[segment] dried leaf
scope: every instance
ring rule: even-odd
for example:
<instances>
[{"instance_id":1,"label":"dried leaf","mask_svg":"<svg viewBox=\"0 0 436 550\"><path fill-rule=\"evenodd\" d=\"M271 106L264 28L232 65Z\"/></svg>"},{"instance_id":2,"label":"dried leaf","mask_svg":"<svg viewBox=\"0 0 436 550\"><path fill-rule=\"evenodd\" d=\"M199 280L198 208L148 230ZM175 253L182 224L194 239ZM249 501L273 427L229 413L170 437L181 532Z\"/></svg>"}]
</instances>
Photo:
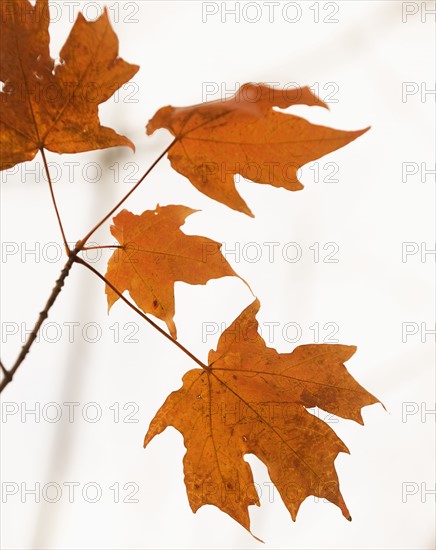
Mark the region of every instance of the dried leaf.
<instances>
[{"instance_id":1,"label":"dried leaf","mask_svg":"<svg viewBox=\"0 0 436 550\"><path fill-rule=\"evenodd\" d=\"M252 216L251 211L236 190L233 176L237 173L252 181L284 188L294 191L304 188L297 178L297 171L305 164L321 157L349 143L368 130L343 131L313 124L297 116L275 111L273 107L285 108L297 104L327 106L312 94L309 88L279 90L263 85L245 84L229 99L209 102L188 107L167 106L159 109L147 125L147 134L152 134L156 129L165 128L177 139L167 155L172 167L187 178L202 193L234 209Z\"/></svg>"},{"instance_id":2,"label":"dried leaf","mask_svg":"<svg viewBox=\"0 0 436 550\"><path fill-rule=\"evenodd\" d=\"M249 453L255 454L267 467L270 477L294 520L302 502L311 495L327 499L338 506L347 519L352 519L340 491L334 460L340 452L349 452L345 445L328 425L305 409L316 406L336 415L362 423L361 408L379 401L359 385L342 364L355 353L355 347L331 344L305 345L297 347L291 354L281 354L268 347L258 333L258 324L255 318L261 304L256 299L221 336L216 351L210 351L208 368L190 370L183 378L183 386L169 396L152 421L145 437L144 446L170 425L182 433L187 451L184 458L185 483L191 508L194 512L205 504L215 505L250 531L248 505L259 504L250 467L243 457Z\"/></svg>"},{"instance_id":3,"label":"dried leaf","mask_svg":"<svg viewBox=\"0 0 436 550\"><path fill-rule=\"evenodd\" d=\"M118 57L118 39L110 25L106 8L100 18L93 22L86 21L80 13L60 54L60 63L56 64L50 56L49 17L48 0L37 0L34 7L26 0L9 0L1 3L1 21L2 45L0 61L0 79L4 83L0 98L0 168L4 170L18 163L31 160L40 149L44 148L57 153L75 153L122 145L135 148L130 140L109 128L101 126L98 114L98 105L104 102L139 70L138 66L129 64Z\"/></svg>"},{"instance_id":4,"label":"dried leaf","mask_svg":"<svg viewBox=\"0 0 436 550\"><path fill-rule=\"evenodd\" d=\"M205 284L212 279L237 275L220 252L221 244L205 237L185 235L180 229L187 217L196 211L185 206L171 205L157 208L153 211L146 211L137 216L126 210L121 211L114 219L110 230L122 247L113 254L109 261L106 277L120 292L128 291L138 306L146 313L151 313L166 323L172 336L176 338L176 329L173 319L175 313L174 284L177 280L192 284ZM120 298L108 285L106 289L109 308Z\"/></svg>"}]
</instances>

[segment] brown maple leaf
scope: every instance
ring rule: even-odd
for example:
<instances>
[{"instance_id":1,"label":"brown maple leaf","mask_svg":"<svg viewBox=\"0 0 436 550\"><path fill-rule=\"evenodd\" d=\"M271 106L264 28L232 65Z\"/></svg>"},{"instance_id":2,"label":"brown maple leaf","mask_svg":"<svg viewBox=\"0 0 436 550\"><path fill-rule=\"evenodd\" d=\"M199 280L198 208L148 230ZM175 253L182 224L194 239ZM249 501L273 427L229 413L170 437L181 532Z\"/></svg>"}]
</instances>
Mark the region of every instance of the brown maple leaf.
<instances>
[{"instance_id":1,"label":"brown maple leaf","mask_svg":"<svg viewBox=\"0 0 436 550\"><path fill-rule=\"evenodd\" d=\"M290 354L280 354L272 348L268 348L258 332L258 324L255 318L261 304L256 299L221 336L216 351L210 351L208 369L194 369L184 374L182 387L169 396L152 421L145 437L144 447L168 426L173 426L182 433L187 451L183 460L186 487L191 508L194 512L205 504L215 505L250 531L248 505L259 504L250 467L243 457L249 453L255 454L267 467L270 477L294 520L302 502L311 495L327 499L338 506L347 520L351 518L340 491L334 461L339 452L349 452L345 445L328 425L305 409L316 406L336 415L363 423L360 410L364 406L377 403L377 399L357 383L343 365L355 352L356 347L332 344L301 345Z\"/></svg>"},{"instance_id":2,"label":"brown maple leaf","mask_svg":"<svg viewBox=\"0 0 436 550\"><path fill-rule=\"evenodd\" d=\"M110 25L106 8L100 19L93 22L86 21L80 13L60 54L60 61L57 65L49 55L49 13L48 0L37 0L34 7L26 0L8 0L1 3L0 21L2 38L0 65L0 79L4 83L0 98L0 169L7 169L18 163L33 159L38 151L44 148L57 153L75 153L122 145L135 148L129 139L100 124L98 113L98 105L106 100L138 71L138 66L128 64L118 56L118 39Z\"/></svg>"},{"instance_id":3,"label":"brown maple leaf","mask_svg":"<svg viewBox=\"0 0 436 550\"><path fill-rule=\"evenodd\" d=\"M173 319L175 314L174 291L174 282L181 281L191 284L205 284L212 279L237 275L220 252L221 244L205 237L187 235L179 229L187 217L197 211L187 207L178 205L158 207L153 211L145 211L140 216L123 209L113 220L115 224L111 226L112 235L118 240L122 248L115 251L109 260L106 278L121 292L128 290L135 303L146 313L151 313L166 323L172 336L176 339L176 329ZM120 297L107 285L106 290L109 309Z\"/></svg>"},{"instance_id":4,"label":"brown maple leaf","mask_svg":"<svg viewBox=\"0 0 436 550\"><path fill-rule=\"evenodd\" d=\"M187 178L202 193L234 209L252 216L251 211L236 190L233 176L237 173L252 181L284 188L294 191L304 188L297 178L297 171L305 164L321 157L351 142L368 130L343 131L313 124L297 116L275 111L273 107L285 108L297 104L327 106L314 95L308 87L283 90L274 89L264 85L245 84L231 98L178 108L167 106L159 109L147 125L147 134L152 134L156 129L167 128L176 139L168 154L172 167Z\"/></svg>"}]
</instances>

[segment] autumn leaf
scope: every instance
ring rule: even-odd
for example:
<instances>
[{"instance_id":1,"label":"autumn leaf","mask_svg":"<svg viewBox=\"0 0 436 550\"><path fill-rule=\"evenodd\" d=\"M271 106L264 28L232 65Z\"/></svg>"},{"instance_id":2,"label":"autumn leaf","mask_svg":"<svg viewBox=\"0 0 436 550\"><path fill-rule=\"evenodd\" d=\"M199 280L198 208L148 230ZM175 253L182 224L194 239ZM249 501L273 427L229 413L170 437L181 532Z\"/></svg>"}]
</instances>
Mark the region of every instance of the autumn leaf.
<instances>
[{"instance_id":1,"label":"autumn leaf","mask_svg":"<svg viewBox=\"0 0 436 550\"><path fill-rule=\"evenodd\" d=\"M259 504L250 467L243 457L249 453L255 454L267 467L270 476L294 521L302 502L310 495L327 499L338 506L347 519L352 519L340 492L338 477L333 463L339 452L349 453L348 449L329 426L305 409L316 406L336 415L362 423L361 408L379 401L357 383L343 365L355 352L355 346L328 344L301 345L290 354L281 354L267 346L258 332L258 324L255 318L261 304L256 299L221 335L216 351L210 351L208 368L190 370L183 378L183 386L169 396L152 421L144 441L144 447L168 426L172 426L182 433L187 451L183 460L186 487L191 508L195 512L205 504L215 505L250 531L248 505Z\"/></svg>"},{"instance_id":2,"label":"autumn leaf","mask_svg":"<svg viewBox=\"0 0 436 550\"><path fill-rule=\"evenodd\" d=\"M273 107L285 108L297 104L327 106L314 95L308 87L279 90L264 85L244 84L231 98L178 108L167 106L160 109L149 122L146 129L148 135L157 129L166 127L176 139L168 154L172 167L187 178L202 193L236 210L252 216L251 211L236 189L233 176L237 173L252 181L284 188L293 191L300 190L304 186L298 181L297 171L305 164L321 157L349 143L368 130L343 131L313 124L297 116L275 111Z\"/></svg>"},{"instance_id":3,"label":"autumn leaf","mask_svg":"<svg viewBox=\"0 0 436 550\"><path fill-rule=\"evenodd\" d=\"M65 44L61 50L59 64L50 57L49 45L50 41L48 29L50 23L48 0L37 0L34 7L26 0L8 0L1 3L1 27L2 41L0 68L3 89L0 95L0 168L4 170L18 163L33 159L38 151L44 148L57 153L75 153L122 145L135 148L130 140L109 128L101 126L98 114L98 105L106 100L138 71L138 66L129 64L118 57L118 39L110 25L106 8L100 18L93 22L86 21L80 12Z\"/></svg>"},{"instance_id":4,"label":"autumn leaf","mask_svg":"<svg viewBox=\"0 0 436 550\"><path fill-rule=\"evenodd\" d=\"M174 291L174 282L181 281L191 284L205 284L212 279L237 275L220 252L221 244L205 237L186 235L179 229L187 217L197 211L184 206L171 205L157 208L153 211L145 211L140 216L123 209L113 220L115 224L111 226L112 234L120 244L122 248L115 251L108 263L106 277L121 293L127 290L138 306L146 313L151 313L166 323L172 336L176 339L176 329L173 319L175 314ZM107 285L106 290L109 309L120 297Z\"/></svg>"}]
</instances>

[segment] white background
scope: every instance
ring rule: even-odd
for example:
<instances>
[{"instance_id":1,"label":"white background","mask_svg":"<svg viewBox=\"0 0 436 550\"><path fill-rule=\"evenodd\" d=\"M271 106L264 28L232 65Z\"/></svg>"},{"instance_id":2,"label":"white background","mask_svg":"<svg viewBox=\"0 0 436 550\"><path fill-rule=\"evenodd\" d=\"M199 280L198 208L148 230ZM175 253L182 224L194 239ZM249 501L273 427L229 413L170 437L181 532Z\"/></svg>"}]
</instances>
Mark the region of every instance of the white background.
<instances>
[{"instance_id":1,"label":"white background","mask_svg":"<svg viewBox=\"0 0 436 550\"><path fill-rule=\"evenodd\" d=\"M187 502L182 473L183 444L181 434L169 428L144 451L141 444L150 420L169 392L179 387L182 374L194 364L120 302L107 317L103 284L80 266L75 267L50 314L51 330L32 350L2 397L2 482L30 486L58 483L64 489L57 504L19 492L2 503L2 547L8 549L279 548L308 549L434 549L433 515L434 491L434 415L424 413L434 407L434 336L418 333L402 339L402 323L432 328L434 256L415 254L402 261L403 241L433 248L434 176L417 174L402 182L402 162L434 165L434 95L421 93L434 88L434 16L424 17L422 9L434 9L434 2L405 3L393 1L319 3L319 22L315 22L314 2L300 2L300 13L291 7L283 14L284 1L276 9L271 23L265 3L239 3L240 21L227 12L235 3L215 4L219 12L205 19L203 2L108 2L120 44L120 56L142 66L131 88L126 88L100 108L102 122L129 136L137 146L136 155L124 148L74 156L47 154L62 172L56 191L68 239L75 242L127 191L130 164L115 183L113 163L137 163L139 176L172 139L164 130L149 138L143 133L146 122L161 105L191 105L229 93L245 81L319 86L321 98L335 89L330 113L319 108L295 108L293 112L319 123L350 130L373 126L365 136L319 161L320 181L315 182L313 169L303 168L304 190L296 193L241 181L237 187L257 217L251 219L203 196L164 160L125 205L136 214L160 204L184 204L204 211L191 217L182 230L220 240L227 250L240 246L240 256L226 255L237 272L248 280L262 304L259 323L281 323L269 345L284 353L314 340L313 323L319 323L321 340L326 337L325 323L337 323L340 343L358 345L358 353L346 364L350 372L385 404L363 409L365 427L340 419L327 419L352 452L336 460L342 491L354 520L349 524L335 506L307 498L294 524L276 492L271 492L265 466L249 455L263 505L251 511L252 531L267 543L262 546L229 517L209 505L193 515ZM26 327L30 330L65 260L51 261L60 247L59 234L39 158L2 177L2 360L9 367L17 356ZM254 299L242 282L228 277L199 287L176 283L176 321L180 341L204 361L219 336L202 336L202 323L229 323ZM74 2L56 2L59 20L52 23L52 57L56 57L71 27L70 15L78 13ZM137 503L115 503L112 485L119 482L121 502L128 492L122 488L128 482L138 485ZM114 343L114 323L118 323L121 340L127 336L126 322L138 325L137 343ZM299 262L286 262L281 252L288 242L298 242L303 252ZM94 504L85 501L81 491L89 481L101 486L102 498ZM323 244L338 243L337 263L324 263ZM289 321L302 326L299 343L288 342L294 333L281 331ZM91 344L92 332L81 334L86 323L98 323L101 339ZM338 164L337 182L325 181L328 161ZM93 239L100 244L113 243L107 225ZM83 418L94 414L90 401L101 407L102 419L94 424ZM96 2L80 2L88 18L97 16ZM73 503L69 503L66 481L79 483ZM271 263L263 242L280 242ZM66 402L78 402L73 423L69 423ZM93 168L90 161L102 166L102 178L93 184ZM71 344L65 323L80 322ZM80 162L70 182L64 162ZM310 245L321 243L321 261L316 264ZM402 98L404 81L419 91ZM63 414L58 423L46 420L56 414L55 402ZM205 84L218 90L218 95L204 97ZM114 402L120 404L120 422L114 422ZM20 328L15 336L4 333L13 323ZM263 254L254 262L256 247L245 247L254 242ZM103 273L109 253L96 265ZM24 412L39 406L39 418ZM131 410L136 423L123 422ZM18 413L5 416L6 405ZM404 9L419 12L404 18ZM138 408L122 410L127 402Z\"/></svg>"}]
</instances>

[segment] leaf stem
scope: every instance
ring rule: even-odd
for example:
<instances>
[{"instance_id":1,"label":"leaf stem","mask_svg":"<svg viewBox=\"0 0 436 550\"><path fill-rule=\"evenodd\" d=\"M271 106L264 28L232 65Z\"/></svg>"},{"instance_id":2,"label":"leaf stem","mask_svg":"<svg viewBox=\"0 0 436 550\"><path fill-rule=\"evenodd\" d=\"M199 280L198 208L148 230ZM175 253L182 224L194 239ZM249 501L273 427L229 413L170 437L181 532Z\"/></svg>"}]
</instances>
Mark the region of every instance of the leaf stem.
<instances>
[{"instance_id":1,"label":"leaf stem","mask_svg":"<svg viewBox=\"0 0 436 550\"><path fill-rule=\"evenodd\" d=\"M101 279L112 288L115 293L119 295L121 299L164 336L170 340L193 360L203 368L207 369L208 367L162 329L131 303L101 274L83 260L78 257L79 251L103 248L123 248L118 245L110 245L85 247L86 243L92 235L127 199L139 186L146 177L176 142L176 137L163 152L157 158L138 181L130 190L102 220L94 226L82 240L78 242L73 250L69 248L55 198L53 186L45 153L42 147L40 149L49 186L52 200L65 247L68 257L67 261L59 276L44 308L40 313L32 331L29 335L26 342L11 369L9 371L0 360L0 369L3 374L3 378L0 383L0 394L12 380L15 373L27 355L36 338L43 323L48 316L49 311L55 302L74 263L79 263L85 266L93 272Z\"/></svg>"},{"instance_id":2,"label":"leaf stem","mask_svg":"<svg viewBox=\"0 0 436 550\"><path fill-rule=\"evenodd\" d=\"M98 245L96 246L84 247L80 249L84 251L90 250L107 249L120 248L118 249L124 248L120 245L112 244L114 245L105 245L100 246Z\"/></svg>"},{"instance_id":3,"label":"leaf stem","mask_svg":"<svg viewBox=\"0 0 436 550\"><path fill-rule=\"evenodd\" d=\"M89 239L97 229L107 221L112 215L130 196L139 186L147 176L177 141L176 137L166 148L155 160L136 183L124 197L92 228L80 242L82 248Z\"/></svg>"},{"instance_id":4,"label":"leaf stem","mask_svg":"<svg viewBox=\"0 0 436 550\"><path fill-rule=\"evenodd\" d=\"M59 276L43 310L40 313L32 331L29 335L26 342L23 346L19 355L10 370L7 370L2 363L1 366L4 376L0 384L0 393L11 382L15 373L25 358L34 342L43 323L48 316L49 311L53 305L61 291L65 281L70 271L72 266L77 259L77 254L79 251L76 247L70 254L66 263Z\"/></svg>"},{"instance_id":5,"label":"leaf stem","mask_svg":"<svg viewBox=\"0 0 436 550\"><path fill-rule=\"evenodd\" d=\"M92 266L82 259L77 257L75 261L80 264L83 265L98 277L117 294L119 298L123 301L134 311L166 338L170 341L201 367L205 370L209 370L209 367L205 364L169 334L160 327L129 300L105 277Z\"/></svg>"},{"instance_id":6,"label":"leaf stem","mask_svg":"<svg viewBox=\"0 0 436 550\"><path fill-rule=\"evenodd\" d=\"M55 211L58 222L61 232L63 240L64 245L68 256L70 255L71 251L68 245L61 219L55 198L53 186L49 169L44 149L42 146L40 149L47 178L49 185L50 192Z\"/></svg>"}]
</instances>

